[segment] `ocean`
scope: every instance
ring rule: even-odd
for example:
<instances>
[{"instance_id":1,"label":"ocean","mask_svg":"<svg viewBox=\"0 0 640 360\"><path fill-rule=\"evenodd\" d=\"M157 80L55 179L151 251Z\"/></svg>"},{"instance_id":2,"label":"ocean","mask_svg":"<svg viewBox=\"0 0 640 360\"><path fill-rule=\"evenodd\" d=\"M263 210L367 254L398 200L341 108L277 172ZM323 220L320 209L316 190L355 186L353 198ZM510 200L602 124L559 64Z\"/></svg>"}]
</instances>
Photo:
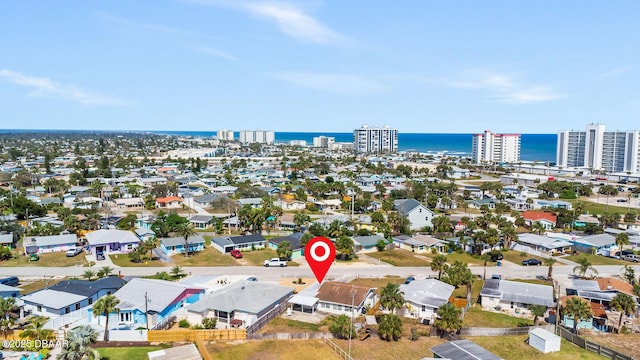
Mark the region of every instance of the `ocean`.
<instances>
[{"instance_id":1,"label":"ocean","mask_svg":"<svg viewBox=\"0 0 640 360\"><path fill-rule=\"evenodd\" d=\"M399 151L406 151L412 150L426 153L445 152L450 155L463 156L471 156L472 134L415 133L398 133ZM521 134L521 160L526 161L555 162L556 158L556 150L557 134ZM322 136L335 137L335 142L353 142L353 133L292 132L275 132L275 143L287 143L292 140L305 140L309 146L313 143L313 137ZM218 132L178 131L153 131L153 133L189 136L207 137L216 136ZM239 138L239 133L235 132L235 138Z\"/></svg>"}]
</instances>

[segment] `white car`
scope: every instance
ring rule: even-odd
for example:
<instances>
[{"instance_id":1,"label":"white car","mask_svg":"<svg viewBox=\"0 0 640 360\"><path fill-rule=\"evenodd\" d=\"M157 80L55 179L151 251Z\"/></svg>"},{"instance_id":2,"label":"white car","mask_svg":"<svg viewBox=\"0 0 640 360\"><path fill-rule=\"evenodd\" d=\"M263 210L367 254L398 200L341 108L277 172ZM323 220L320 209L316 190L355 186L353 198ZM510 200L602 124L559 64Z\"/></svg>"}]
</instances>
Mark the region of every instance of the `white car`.
<instances>
[{"instance_id":1,"label":"white car","mask_svg":"<svg viewBox=\"0 0 640 360\"><path fill-rule=\"evenodd\" d=\"M278 258L272 258L272 259L264 261L264 266L267 267L286 267L287 265L287 261L281 260Z\"/></svg>"},{"instance_id":2,"label":"white car","mask_svg":"<svg viewBox=\"0 0 640 360\"><path fill-rule=\"evenodd\" d=\"M80 247L74 247L76 248L72 248L68 250L67 249L66 256L68 257L72 257L76 256L81 253L83 249Z\"/></svg>"}]
</instances>

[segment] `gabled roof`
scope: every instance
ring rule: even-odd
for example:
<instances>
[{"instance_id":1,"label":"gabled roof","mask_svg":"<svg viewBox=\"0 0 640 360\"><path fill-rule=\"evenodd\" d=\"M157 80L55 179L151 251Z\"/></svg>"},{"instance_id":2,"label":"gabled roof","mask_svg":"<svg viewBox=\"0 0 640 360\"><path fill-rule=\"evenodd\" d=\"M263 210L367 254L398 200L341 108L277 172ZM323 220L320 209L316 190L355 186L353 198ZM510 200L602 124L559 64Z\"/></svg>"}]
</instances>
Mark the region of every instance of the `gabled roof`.
<instances>
[{"instance_id":1,"label":"gabled roof","mask_svg":"<svg viewBox=\"0 0 640 360\"><path fill-rule=\"evenodd\" d=\"M184 238L180 237L174 237L170 238L161 238L160 241L165 247L170 246L184 246L185 240L184 242ZM205 242L204 238L200 235L199 234L195 236L193 236L188 238L187 243L190 244L204 244Z\"/></svg>"},{"instance_id":2,"label":"gabled roof","mask_svg":"<svg viewBox=\"0 0 640 360\"><path fill-rule=\"evenodd\" d=\"M447 303L455 287L435 279L427 279L425 280L416 280L412 281L408 284L402 284L398 287L404 294L405 300L418 304L425 305L436 308L443 304Z\"/></svg>"},{"instance_id":3,"label":"gabled roof","mask_svg":"<svg viewBox=\"0 0 640 360\"><path fill-rule=\"evenodd\" d=\"M144 312L145 306L145 293L148 297L149 301L147 307L149 311L161 312L174 302L179 296L189 289L204 292L202 288L193 286L189 286L174 282L152 279L134 278L121 288L114 294L120 301L117 308L123 310L140 310Z\"/></svg>"},{"instance_id":4,"label":"gabled roof","mask_svg":"<svg viewBox=\"0 0 640 360\"><path fill-rule=\"evenodd\" d=\"M425 245L430 246L435 245L439 243L444 243L444 240L439 239L428 235L423 235L419 234L412 237L412 240L421 244L421 245Z\"/></svg>"},{"instance_id":5,"label":"gabled roof","mask_svg":"<svg viewBox=\"0 0 640 360\"><path fill-rule=\"evenodd\" d=\"M161 203L178 202L183 202L183 199L175 196L167 196L169 197L158 198L157 197L156 202Z\"/></svg>"},{"instance_id":6,"label":"gabled roof","mask_svg":"<svg viewBox=\"0 0 640 360\"><path fill-rule=\"evenodd\" d=\"M81 295L71 294L67 292L59 291L46 288L41 290L31 293L21 297L23 301L54 309L61 309L86 299L86 297Z\"/></svg>"},{"instance_id":7,"label":"gabled roof","mask_svg":"<svg viewBox=\"0 0 640 360\"><path fill-rule=\"evenodd\" d=\"M108 276L94 281L84 280L64 280L59 282L54 285L49 287L49 289L83 296L88 297L104 289L111 289L115 290L121 288L126 282L126 281L116 276Z\"/></svg>"},{"instance_id":8,"label":"gabled roof","mask_svg":"<svg viewBox=\"0 0 640 360\"><path fill-rule=\"evenodd\" d=\"M122 244L127 243L137 243L141 241L133 232L124 230L110 229L101 229L96 231L90 232L85 235L88 243L93 246L96 245L101 245L113 243L118 243Z\"/></svg>"},{"instance_id":9,"label":"gabled roof","mask_svg":"<svg viewBox=\"0 0 640 360\"><path fill-rule=\"evenodd\" d=\"M248 243L261 242L265 241L265 238L260 234L250 234L252 235L232 236L228 238L235 244L241 244Z\"/></svg>"},{"instance_id":10,"label":"gabled roof","mask_svg":"<svg viewBox=\"0 0 640 360\"><path fill-rule=\"evenodd\" d=\"M619 279L608 277L610 278L599 278L596 280L601 291L605 291L609 290L610 291L612 290L620 292L625 293L631 296L635 296L633 290L633 286L627 282L623 281Z\"/></svg>"},{"instance_id":11,"label":"gabled roof","mask_svg":"<svg viewBox=\"0 0 640 360\"><path fill-rule=\"evenodd\" d=\"M49 246L75 244L77 243L77 234L65 234L63 235L41 236L34 236L26 237L24 242L24 246L32 245L34 244L40 247L45 246Z\"/></svg>"},{"instance_id":12,"label":"gabled roof","mask_svg":"<svg viewBox=\"0 0 640 360\"><path fill-rule=\"evenodd\" d=\"M223 288L208 295L189 307L188 311L199 313L204 313L211 310L215 310L227 312L236 311L240 311L252 314L257 314L266 309L271 308L282 299L290 296L293 292L292 288L268 284L263 282L247 281L241 281Z\"/></svg>"},{"instance_id":13,"label":"gabled roof","mask_svg":"<svg viewBox=\"0 0 640 360\"><path fill-rule=\"evenodd\" d=\"M293 233L293 234L283 237L274 238L269 240L269 242L276 245L281 243L281 242L285 241L289 242L290 245L292 250L296 250L301 248L301 238L303 234L304 233Z\"/></svg>"},{"instance_id":14,"label":"gabled roof","mask_svg":"<svg viewBox=\"0 0 640 360\"><path fill-rule=\"evenodd\" d=\"M525 211L522 217L526 220L534 222L539 221L545 220L554 224L558 223L557 222L557 217L555 214L547 212L537 211Z\"/></svg>"},{"instance_id":15,"label":"gabled roof","mask_svg":"<svg viewBox=\"0 0 640 360\"><path fill-rule=\"evenodd\" d=\"M342 304L351 306L352 302L357 306L360 306L364 301L370 291L375 289L362 286L356 286L351 284L336 282L325 282L320 287L316 296L320 301Z\"/></svg>"},{"instance_id":16,"label":"gabled roof","mask_svg":"<svg viewBox=\"0 0 640 360\"><path fill-rule=\"evenodd\" d=\"M615 244L615 237L609 234L598 234L584 237L576 240L577 243L583 243L597 247L600 247Z\"/></svg>"},{"instance_id":17,"label":"gabled roof","mask_svg":"<svg viewBox=\"0 0 640 360\"><path fill-rule=\"evenodd\" d=\"M188 219L190 222L199 223L208 223L212 221L213 217L213 215L193 215Z\"/></svg>"},{"instance_id":18,"label":"gabled roof","mask_svg":"<svg viewBox=\"0 0 640 360\"><path fill-rule=\"evenodd\" d=\"M397 199L399 200L394 200L394 205L396 208L399 214L403 215L407 215L408 213L421 206L425 208L421 203L414 199Z\"/></svg>"},{"instance_id":19,"label":"gabled roof","mask_svg":"<svg viewBox=\"0 0 640 360\"><path fill-rule=\"evenodd\" d=\"M13 233L10 233L6 234L0 234L0 244L9 244L13 243Z\"/></svg>"}]
</instances>

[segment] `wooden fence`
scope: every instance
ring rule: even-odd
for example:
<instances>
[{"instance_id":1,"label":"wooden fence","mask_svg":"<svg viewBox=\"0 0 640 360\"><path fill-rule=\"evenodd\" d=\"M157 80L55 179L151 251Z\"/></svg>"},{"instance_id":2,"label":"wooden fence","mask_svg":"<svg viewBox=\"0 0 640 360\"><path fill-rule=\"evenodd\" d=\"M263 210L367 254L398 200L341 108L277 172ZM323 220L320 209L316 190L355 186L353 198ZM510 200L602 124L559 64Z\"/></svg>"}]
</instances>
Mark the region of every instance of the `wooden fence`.
<instances>
[{"instance_id":1,"label":"wooden fence","mask_svg":"<svg viewBox=\"0 0 640 360\"><path fill-rule=\"evenodd\" d=\"M491 328L473 327L468 328L462 328L459 333L459 335L464 336L498 336L519 335L523 335L528 334L530 330L534 329L536 327L528 327L506 328ZM554 330L554 325L547 325L543 326L538 326L548 331L553 332Z\"/></svg>"},{"instance_id":2,"label":"wooden fence","mask_svg":"<svg viewBox=\"0 0 640 360\"><path fill-rule=\"evenodd\" d=\"M341 359L349 360L353 360L353 358L345 351L333 341L327 337L323 337L322 339L324 343L328 345L330 347L339 355Z\"/></svg>"},{"instance_id":3,"label":"wooden fence","mask_svg":"<svg viewBox=\"0 0 640 360\"><path fill-rule=\"evenodd\" d=\"M623 354L611 349L593 342L587 340L575 334L568 330L558 326L558 335L567 340L585 349L596 353L608 359L615 360L633 360L633 358L627 355Z\"/></svg>"},{"instance_id":4,"label":"wooden fence","mask_svg":"<svg viewBox=\"0 0 640 360\"><path fill-rule=\"evenodd\" d=\"M247 340L246 330L242 329L227 329L205 330L177 329L175 330L149 330L147 338L148 342L167 342L190 341L194 342L198 340L206 341Z\"/></svg>"},{"instance_id":5,"label":"wooden fence","mask_svg":"<svg viewBox=\"0 0 640 360\"><path fill-rule=\"evenodd\" d=\"M323 333L319 332L315 333L309 332L302 332L300 333L278 333L256 334L247 334L247 339L250 340L305 340L314 339L333 338L333 335L330 333Z\"/></svg>"},{"instance_id":6,"label":"wooden fence","mask_svg":"<svg viewBox=\"0 0 640 360\"><path fill-rule=\"evenodd\" d=\"M22 339L19 336L22 331L23 330L6 330L6 335L4 331L0 331L0 340L18 340Z\"/></svg>"}]
</instances>

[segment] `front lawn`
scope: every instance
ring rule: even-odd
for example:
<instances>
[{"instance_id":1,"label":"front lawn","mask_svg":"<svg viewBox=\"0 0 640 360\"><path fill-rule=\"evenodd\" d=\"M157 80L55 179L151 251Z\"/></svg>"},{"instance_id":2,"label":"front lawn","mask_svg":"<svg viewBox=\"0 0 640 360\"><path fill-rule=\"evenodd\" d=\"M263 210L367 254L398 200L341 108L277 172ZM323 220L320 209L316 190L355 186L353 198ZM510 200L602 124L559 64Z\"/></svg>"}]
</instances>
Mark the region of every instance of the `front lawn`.
<instances>
[{"instance_id":1,"label":"front lawn","mask_svg":"<svg viewBox=\"0 0 640 360\"><path fill-rule=\"evenodd\" d=\"M133 359L147 359L147 353L150 352L160 350L167 348L168 347L152 346L148 346L146 347L111 347L97 348L102 360L110 360Z\"/></svg>"},{"instance_id":2,"label":"front lawn","mask_svg":"<svg viewBox=\"0 0 640 360\"><path fill-rule=\"evenodd\" d=\"M509 261L515 264L523 266L522 263L523 260L529 259L533 258L542 261L544 260L544 258L526 253L516 251L512 250L508 250L508 251L502 253L504 257L504 259Z\"/></svg>"},{"instance_id":3,"label":"front lawn","mask_svg":"<svg viewBox=\"0 0 640 360\"><path fill-rule=\"evenodd\" d=\"M465 327L482 327L505 328L509 328L527 326L533 326L533 319L528 319L518 318L499 313L484 311L478 306L472 306L465 315L463 323Z\"/></svg>"},{"instance_id":4,"label":"front lawn","mask_svg":"<svg viewBox=\"0 0 640 360\"><path fill-rule=\"evenodd\" d=\"M45 280L39 280L28 282L21 282L20 286L18 287L22 289L22 294L27 294L44 288L50 286L54 285L64 279L47 279Z\"/></svg>"},{"instance_id":5,"label":"front lawn","mask_svg":"<svg viewBox=\"0 0 640 360\"><path fill-rule=\"evenodd\" d=\"M430 262L426 254L419 254L413 253L409 251L400 249L395 249L393 250L387 250L380 252L371 252L366 254L366 255L380 260L395 266L413 267L420 266L430 266Z\"/></svg>"},{"instance_id":6,"label":"front lawn","mask_svg":"<svg viewBox=\"0 0 640 360\"><path fill-rule=\"evenodd\" d=\"M491 352L506 360L537 359L553 360L576 359L588 360L605 359L597 354L581 348L563 339L561 340L561 351L544 354L532 348L526 341L529 335L516 335L518 336L480 337L467 337L467 338Z\"/></svg>"},{"instance_id":7,"label":"front lawn","mask_svg":"<svg viewBox=\"0 0 640 360\"><path fill-rule=\"evenodd\" d=\"M634 263L629 262L622 260L612 258L593 254L583 253L578 253L578 255L573 255L564 257L564 259L571 260L569 261L577 262L578 259L586 257L591 264L594 265L633 265Z\"/></svg>"},{"instance_id":8,"label":"front lawn","mask_svg":"<svg viewBox=\"0 0 640 360\"><path fill-rule=\"evenodd\" d=\"M29 261L29 257L15 251L14 252L14 257L8 260L0 261L0 266L7 267L20 267L27 266L50 267L58 267L81 266L88 266L88 263L84 254L82 253L73 257L67 257L65 252L56 252L43 254L39 255L40 257L38 261Z\"/></svg>"},{"instance_id":9,"label":"front lawn","mask_svg":"<svg viewBox=\"0 0 640 360\"><path fill-rule=\"evenodd\" d=\"M264 260L268 260L278 256L276 251L271 249L261 249L252 251L242 252L243 257L241 263L245 265L260 266L264 265ZM297 262L293 261L289 261L286 266L300 266Z\"/></svg>"},{"instance_id":10,"label":"front lawn","mask_svg":"<svg viewBox=\"0 0 640 360\"><path fill-rule=\"evenodd\" d=\"M571 199L563 201L571 202L574 208L578 201L583 205L584 212L590 214L597 215L604 214L605 212L625 214L628 210L626 206L622 207L613 205L618 203L611 199L610 198L608 208L606 203L602 204L595 202L590 201L590 199L582 196L580 200ZM597 199L597 195L595 194L590 198L595 200ZM601 196L602 199L607 197Z\"/></svg>"}]
</instances>

